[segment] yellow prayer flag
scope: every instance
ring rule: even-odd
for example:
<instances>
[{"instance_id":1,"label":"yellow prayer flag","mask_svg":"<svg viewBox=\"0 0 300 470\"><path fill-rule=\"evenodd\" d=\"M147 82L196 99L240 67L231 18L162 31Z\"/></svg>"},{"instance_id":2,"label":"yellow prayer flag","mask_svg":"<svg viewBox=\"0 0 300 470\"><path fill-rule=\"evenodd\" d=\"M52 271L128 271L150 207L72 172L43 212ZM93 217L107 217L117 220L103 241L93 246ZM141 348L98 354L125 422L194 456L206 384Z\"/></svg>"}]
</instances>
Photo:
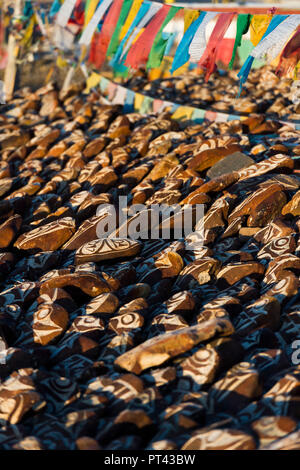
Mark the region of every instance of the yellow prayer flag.
<instances>
[{"instance_id":1,"label":"yellow prayer flag","mask_svg":"<svg viewBox=\"0 0 300 470\"><path fill-rule=\"evenodd\" d=\"M190 10L186 9L188 10L184 10L184 33L186 32L189 27L192 23L194 21L199 17L200 13L199 11L194 10Z\"/></svg>"},{"instance_id":2,"label":"yellow prayer flag","mask_svg":"<svg viewBox=\"0 0 300 470\"><path fill-rule=\"evenodd\" d=\"M134 99L134 108L136 111L140 110L140 109L145 98L145 96L139 93L136 93Z\"/></svg>"},{"instance_id":3,"label":"yellow prayer flag","mask_svg":"<svg viewBox=\"0 0 300 470\"><path fill-rule=\"evenodd\" d=\"M84 23L84 27L88 26L87 25L90 21L95 12L97 6L99 2L99 0L90 0L90 2L86 15Z\"/></svg>"},{"instance_id":4,"label":"yellow prayer flag","mask_svg":"<svg viewBox=\"0 0 300 470\"><path fill-rule=\"evenodd\" d=\"M101 75L95 72L93 72L87 79L86 84L86 88L84 91L84 93L89 93L91 89L95 87L99 84L101 79Z\"/></svg>"},{"instance_id":5,"label":"yellow prayer flag","mask_svg":"<svg viewBox=\"0 0 300 470\"><path fill-rule=\"evenodd\" d=\"M119 38L121 40L124 38L132 22L136 16L139 9L143 1L144 0L134 0L127 17L125 22L121 29L120 35Z\"/></svg>"},{"instance_id":6,"label":"yellow prayer flag","mask_svg":"<svg viewBox=\"0 0 300 470\"><path fill-rule=\"evenodd\" d=\"M148 79L151 81L158 79L161 77L161 68L159 67L157 68L153 68L149 70L148 75Z\"/></svg>"},{"instance_id":7,"label":"yellow prayer flag","mask_svg":"<svg viewBox=\"0 0 300 470\"><path fill-rule=\"evenodd\" d=\"M253 45L256 46L260 41L262 37L266 31L272 18L271 15L267 15L257 14L258 15L253 15L250 25L250 39Z\"/></svg>"},{"instance_id":8,"label":"yellow prayer flag","mask_svg":"<svg viewBox=\"0 0 300 470\"><path fill-rule=\"evenodd\" d=\"M179 106L175 111L172 116L173 119L182 121L191 119L194 109L190 107L186 106Z\"/></svg>"},{"instance_id":9,"label":"yellow prayer flag","mask_svg":"<svg viewBox=\"0 0 300 470\"><path fill-rule=\"evenodd\" d=\"M188 70L188 66L189 64L187 63L183 65L173 72L172 76L175 77L179 76L186 73Z\"/></svg>"}]
</instances>

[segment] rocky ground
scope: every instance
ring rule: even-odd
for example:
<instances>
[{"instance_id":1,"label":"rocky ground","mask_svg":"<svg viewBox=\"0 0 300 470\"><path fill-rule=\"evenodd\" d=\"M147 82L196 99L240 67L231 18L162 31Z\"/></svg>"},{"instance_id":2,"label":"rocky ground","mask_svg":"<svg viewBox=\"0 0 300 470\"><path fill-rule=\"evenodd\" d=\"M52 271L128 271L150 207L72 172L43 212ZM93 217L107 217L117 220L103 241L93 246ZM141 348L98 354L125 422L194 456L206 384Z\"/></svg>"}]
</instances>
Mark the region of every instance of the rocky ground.
<instances>
[{"instance_id":1,"label":"rocky ground","mask_svg":"<svg viewBox=\"0 0 300 470\"><path fill-rule=\"evenodd\" d=\"M32 93L27 89L19 91L12 102L1 108L0 167L0 378L0 449L262 449L300 449L299 415L300 355L294 347L300 331L299 275L300 183L299 169L300 132L274 121L266 121L262 115L228 123L208 123L186 126L173 121L168 114L141 116L136 113L124 115L118 106L102 105L97 94L83 95L78 85L62 95L49 85ZM109 239L97 239L96 226L108 216L105 210L95 215L100 204L118 204L119 195L127 196L128 204L205 204L204 247L187 250L188 240L115 240L118 231Z\"/></svg>"},{"instance_id":2,"label":"rocky ground","mask_svg":"<svg viewBox=\"0 0 300 470\"><path fill-rule=\"evenodd\" d=\"M155 98L159 98L190 106L232 114L245 115L252 113L263 113L274 119L293 120L300 121L300 104L294 102L293 97L296 91L292 87L293 80L289 79L279 79L268 65L260 69L251 71L242 91L241 96L237 98L239 91L239 84L236 70L215 72L206 84L204 78L194 70L182 76L154 80L149 82L146 76L133 77L127 81L126 85L135 91L139 91Z\"/></svg>"}]
</instances>

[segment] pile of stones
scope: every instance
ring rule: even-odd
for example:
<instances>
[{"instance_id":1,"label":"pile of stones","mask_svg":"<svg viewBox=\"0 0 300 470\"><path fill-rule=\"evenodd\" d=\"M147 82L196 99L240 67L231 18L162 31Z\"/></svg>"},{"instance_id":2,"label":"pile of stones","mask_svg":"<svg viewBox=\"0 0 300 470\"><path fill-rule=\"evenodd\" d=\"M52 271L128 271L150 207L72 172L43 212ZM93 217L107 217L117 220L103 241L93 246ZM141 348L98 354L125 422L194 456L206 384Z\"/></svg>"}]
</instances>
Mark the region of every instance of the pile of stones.
<instances>
[{"instance_id":1,"label":"pile of stones","mask_svg":"<svg viewBox=\"0 0 300 470\"><path fill-rule=\"evenodd\" d=\"M233 121L188 125L174 121L167 112L157 115L123 114L121 106L104 104L97 92L84 95L80 86L74 86L60 94L51 84L32 93L27 89L20 90L11 102L1 108L0 129L0 449L156 449L299 449L300 369L296 345L300 330L299 274L300 270L300 177L299 172L300 132L261 115ZM97 227L109 217L108 206L117 208L120 196L126 197L128 207L143 203L147 215L153 204L204 205L203 244L190 249L189 237L136 240L120 236L121 230L135 223L133 215L107 237L98 238ZM178 218L170 214L170 225L175 228Z\"/></svg>"},{"instance_id":2,"label":"pile of stones","mask_svg":"<svg viewBox=\"0 0 300 470\"><path fill-rule=\"evenodd\" d=\"M135 91L139 91L152 97L198 108L231 114L246 115L253 113L262 113L274 119L300 121L300 93L292 79L285 78L279 79L269 65L262 68L251 71L240 95L239 82L236 71L222 71L214 73L206 84L204 80L204 76L194 71L175 77L157 79L149 82L145 73L134 77L125 82L127 86Z\"/></svg>"}]
</instances>

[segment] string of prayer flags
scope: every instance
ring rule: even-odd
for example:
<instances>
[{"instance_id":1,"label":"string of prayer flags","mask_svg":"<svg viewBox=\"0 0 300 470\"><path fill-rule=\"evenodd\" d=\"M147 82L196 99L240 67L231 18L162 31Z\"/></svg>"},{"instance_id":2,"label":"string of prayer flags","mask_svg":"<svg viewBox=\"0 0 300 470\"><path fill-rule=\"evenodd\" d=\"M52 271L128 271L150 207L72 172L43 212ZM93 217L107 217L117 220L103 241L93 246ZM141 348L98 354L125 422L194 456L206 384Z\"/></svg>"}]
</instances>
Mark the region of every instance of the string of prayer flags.
<instances>
[{"instance_id":1,"label":"string of prayer flags","mask_svg":"<svg viewBox=\"0 0 300 470\"><path fill-rule=\"evenodd\" d=\"M149 54L156 35L157 35L171 7L167 5L163 5L161 9L155 15L139 38L134 44L130 50L125 61L125 65L137 69L141 65L146 65Z\"/></svg>"},{"instance_id":2,"label":"string of prayer flags","mask_svg":"<svg viewBox=\"0 0 300 470\"><path fill-rule=\"evenodd\" d=\"M54 0L53 2L49 13L49 17L51 18L55 17L60 9L62 4L62 0Z\"/></svg>"},{"instance_id":3,"label":"string of prayer flags","mask_svg":"<svg viewBox=\"0 0 300 470\"><path fill-rule=\"evenodd\" d=\"M47 37L61 50L74 50L75 63L85 64L86 58L95 68L100 69L108 58L116 76L126 77L133 68L146 67L155 76L183 73L183 69L190 69L197 66L205 70L206 82L216 68L216 63L220 60L232 70L236 55L247 42L252 46L244 56L244 62L238 75L240 79L240 91L247 78L252 66L258 66L264 59L277 67L278 76L289 76L300 68L300 14L279 14L273 9L261 14L209 11L180 7L148 0L54 0L46 15L39 12L32 2L26 0L22 14L17 20L22 39L19 43L27 46L34 42L40 35ZM6 37L14 23L13 4L3 29ZM54 23L54 36L50 38L48 25L50 20ZM180 36L173 59L173 45ZM78 43L76 41L81 31L81 36ZM244 37L248 33L251 40ZM77 44L82 47L76 49Z\"/></svg>"},{"instance_id":4,"label":"string of prayer flags","mask_svg":"<svg viewBox=\"0 0 300 470\"><path fill-rule=\"evenodd\" d=\"M84 25L85 15L84 4L82 0L77 0L73 13L73 17L70 21L75 23L75 24L83 26Z\"/></svg>"}]
</instances>

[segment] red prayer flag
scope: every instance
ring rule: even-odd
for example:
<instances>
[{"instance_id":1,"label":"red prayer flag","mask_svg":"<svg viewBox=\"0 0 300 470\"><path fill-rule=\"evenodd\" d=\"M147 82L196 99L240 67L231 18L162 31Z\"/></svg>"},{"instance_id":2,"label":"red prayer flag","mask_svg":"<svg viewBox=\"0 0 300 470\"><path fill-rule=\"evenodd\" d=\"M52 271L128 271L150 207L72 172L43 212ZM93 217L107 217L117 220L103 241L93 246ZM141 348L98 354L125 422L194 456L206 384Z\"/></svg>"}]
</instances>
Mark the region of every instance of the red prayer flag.
<instances>
[{"instance_id":1,"label":"red prayer flag","mask_svg":"<svg viewBox=\"0 0 300 470\"><path fill-rule=\"evenodd\" d=\"M206 69L205 81L207 82L210 76L213 72L215 70L216 64L215 65L218 50L222 45L224 36L233 19L236 14L235 12L231 13L223 13L219 15L218 19L211 35L208 42L206 49L201 58L198 64L202 68Z\"/></svg>"},{"instance_id":2,"label":"red prayer flag","mask_svg":"<svg viewBox=\"0 0 300 470\"><path fill-rule=\"evenodd\" d=\"M223 62L224 65L228 66L230 61L232 57L233 49L235 41L235 39L233 38L224 38L220 47L217 49L216 60L217 61L219 60Z\"/></svg>"},{"instance_id":3,"label":"red prayer flag","mask_svg":"<svg viewBox=\"0 0 300 470\"><path fill-rule=\"evenodd\" d=\"M168 5L163 5L161 9L156 13L136 42L133 44L128 53L125 61L125 65L133 68L137 69L141 66L145 66L147 62L154 40L159 31L161 26L167 15L171 7Z\"/></svg>"},{"instance_id":4,"label":"red prayer flag","mask_svg":"<svg viewBox=\"0 0 300 470\"><path fill-rule=\"evenodd\" d=\"M114 0L104 20L101 30L96 39L94 63L97 68L101 68L104 62L106 57L106 53L115 28L118 21L121 10L123 4L123 0Z\"/></svg>"}]
</instances>

